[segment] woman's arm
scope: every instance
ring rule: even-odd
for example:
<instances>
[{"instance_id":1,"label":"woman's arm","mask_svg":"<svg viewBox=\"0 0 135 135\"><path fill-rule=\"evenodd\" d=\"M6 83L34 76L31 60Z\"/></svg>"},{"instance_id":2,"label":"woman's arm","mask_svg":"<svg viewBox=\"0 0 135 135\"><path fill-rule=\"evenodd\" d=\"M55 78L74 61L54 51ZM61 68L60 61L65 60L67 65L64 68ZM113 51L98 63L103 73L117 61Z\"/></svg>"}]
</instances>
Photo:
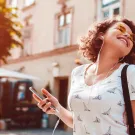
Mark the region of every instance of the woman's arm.
<instances>
[{"instance_id":1,"label":"woman's arm","mask_svg":"<svg viewBox=\"0 0 135 135\"><path fill-rule=\"evenodd\" d=\"M66 125L72 128L73 126L73 120L72 113L63 107L61 105L58 100L59 99L57 99L46 90L44 89L42 89L42 93L48 98L46 98L42 100L40 100L34 93L33 95L34 99L38 102L38 107L43 111L48 114L54 114L60 118ZM54 106L58 111L58 112L53 108L49 108L52 106Z\"/></svg>"},{"instance_id":2,"label":"woman's arm","mask_svg":"<svg viewBox=\"0 0 135 135\"><path fill-rule=\"evenodd\" d=\"M65 124L71 128L73 128L73 119L72 112L66 109L62 106L60 105L59 113L56 113L56 117L57 115Z\"/></svg>"}]
</instances>

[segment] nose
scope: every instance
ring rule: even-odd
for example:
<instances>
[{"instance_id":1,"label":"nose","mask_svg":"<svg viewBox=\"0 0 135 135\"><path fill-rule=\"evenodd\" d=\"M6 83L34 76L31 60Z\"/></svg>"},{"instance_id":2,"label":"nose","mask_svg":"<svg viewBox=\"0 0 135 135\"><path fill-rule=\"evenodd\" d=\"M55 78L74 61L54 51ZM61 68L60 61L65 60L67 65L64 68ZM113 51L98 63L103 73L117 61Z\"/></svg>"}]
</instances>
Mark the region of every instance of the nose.
<instances>
[{"instance_id":1,"label":"nose","mask_svg":"<svg viewBox=\"0 0 135 135\"><path fill-rule=\"evenodd\" d=\"M130 34L126 32L122 35L130 39Z\"/></svg>"},{"instance_id":2,"label":"nose","mask_svg":"<svg viewBox=\"0 0 135 135\"><path fill-rule=\"evenodd\" d=\"M124 36L128 39L132 41L134 44L134 39L133 38L131 34L130 36L130 34L126 32L122 35Z\"/></svg>"}]
</instances>

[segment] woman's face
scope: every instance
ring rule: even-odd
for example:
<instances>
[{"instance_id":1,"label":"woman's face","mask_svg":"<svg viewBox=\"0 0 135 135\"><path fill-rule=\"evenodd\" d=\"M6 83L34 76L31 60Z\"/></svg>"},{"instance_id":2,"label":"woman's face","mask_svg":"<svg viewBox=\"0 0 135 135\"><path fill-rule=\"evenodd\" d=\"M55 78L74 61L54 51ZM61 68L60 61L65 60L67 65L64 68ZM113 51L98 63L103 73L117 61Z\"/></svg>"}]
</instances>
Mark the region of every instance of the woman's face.
<instances>
[{"instance_id":1,"label":"woman's face","mask_svg":"<svg viewBox=\"0 0 135 135\"><path fill-rule=\"evenodd\" d=\"M131 50L133 46L133 35L132 31L129 26L122 22L118 22L116 23L109 28L106 32L104 36L105 48L107 47L110 51L114 51L118 53L121 57L128 55Z\"/></svg>"}]
</instances>

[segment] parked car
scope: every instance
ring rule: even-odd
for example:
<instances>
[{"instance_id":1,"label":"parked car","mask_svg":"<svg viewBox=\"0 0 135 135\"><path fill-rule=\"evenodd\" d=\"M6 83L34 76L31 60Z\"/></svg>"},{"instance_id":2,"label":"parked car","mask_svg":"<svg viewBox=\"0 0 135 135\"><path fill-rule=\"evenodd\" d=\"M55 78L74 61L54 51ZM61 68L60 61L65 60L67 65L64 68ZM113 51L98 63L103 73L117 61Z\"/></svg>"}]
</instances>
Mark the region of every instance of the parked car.
<instances>
[{"instance_id":1,"label":"parked car","mask_svg":"<svg viewBox=\"0 0 135 135\"><path fill-rule=\"evenodd\" d=\"M0 96L1 102L0 115L2 120L3 118L6 122L7 120L7 127L10 128L17 128L34 127L38 128L41 127L42 117L42 112L37 106L37 105L32 103L32 94L29 90L29 87L33 85L32 81L30 80L22 80L20 81L13 82L7 81L3 83L2 84L0 90L1 95Z\"/></svg>"}]
</instances>

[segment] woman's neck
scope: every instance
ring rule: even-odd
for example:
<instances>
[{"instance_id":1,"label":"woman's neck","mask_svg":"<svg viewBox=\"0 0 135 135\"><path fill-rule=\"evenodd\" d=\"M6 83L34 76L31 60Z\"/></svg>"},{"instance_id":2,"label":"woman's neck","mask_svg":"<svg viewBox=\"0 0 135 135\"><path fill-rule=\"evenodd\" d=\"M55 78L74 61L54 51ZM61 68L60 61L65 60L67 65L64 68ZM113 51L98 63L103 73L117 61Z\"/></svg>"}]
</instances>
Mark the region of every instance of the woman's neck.
<instances>
[{"instance_id":1,"label":"woman's neck","mask_svg":"<svg viewBox=\"0 0 135 135\"><path fill-rule=\"evenodd\" d=\"M109 57L104 57L106 56L102 57L100 55L100 58L98 58L95 64L96 64L95 67L95 72L94 70L95 74L96 75L97 75L107 72L112 68L114 68L111 70L114 70L118 68L121 64L120 62L119 64L119 58Z\"/></svg>"}]
</instances>

